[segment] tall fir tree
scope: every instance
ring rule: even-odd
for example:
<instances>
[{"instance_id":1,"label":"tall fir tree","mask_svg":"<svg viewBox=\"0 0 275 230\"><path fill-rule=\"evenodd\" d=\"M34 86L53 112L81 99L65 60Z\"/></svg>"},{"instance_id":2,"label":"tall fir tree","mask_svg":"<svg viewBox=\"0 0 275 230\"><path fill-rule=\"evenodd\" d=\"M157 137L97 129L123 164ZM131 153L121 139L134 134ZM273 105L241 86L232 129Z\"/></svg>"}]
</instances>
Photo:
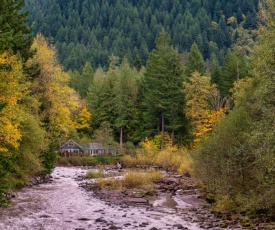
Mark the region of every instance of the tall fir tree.
<instances>
[{"instance_id":1,"label":"tall fir tree","mask_svg":"<svg viewBox=\"0 0 275 230\"><path fill-rule=\"evenodd\" d=\"M246 63L243 56L236 50L230 51L232 50L229 50L225 58L224 67L223 65L222 71L220 85L221 96L226 96L231 95L230 89L233 88L234 82L238 82L241 79L247 77L248 72Z\"/></svg>"},{"instance_id":2,"label":"tall fir tree","mask_svg":"<svg viewBox=\"0 0 275 230\"><path fill-rule=\"evenodd\" d=\"M220 67L218 62L216 58L214 58L211 60L210 69L211 83L213 84L217 84L215 85L220 86L221 78L221 67Z\"/></svg>"},{"instance_id":3,"label":"tall fir tree","mask_svg":"<svg viewBox=\"0 0 275 230\"><path fill-rule=\"evenodd\" d=\"M183 98L181 90L182 88L182 82L183 70L182 70L179 56L170 45L170 36L164 31L162 31L156 40L156 48L150 53L146 68L144 79L144 100L145 108L144 117L147 128L151 129L152 133L161 131L162 135L162 141L161 148L164 149L164 133L166 128L173 133L179 129L179 127L183 125L182 115L183 105Z\"/></svg>"},{"instance_id":4,"label":"tall fir tree","mask_svg":"<svg viewBox=\"0 0 275 230\"><path fill-rule=\"evenodd\" d=\"M201 54L196 43L193 43L189 53L188 52L187 60L185 64L185 70L184 70L186 79L187 78L190 77L192 74L193 73L197 71L198 72L203 75L204 75L206 70L205 65L202 54Z\"/></svg>"},{"instance_id":5,"label":"tall fir tree","mask_svg":"<svg viewBox=\"0 0 275 230\"><path fill-rule=\"evenodd\" d=\"M33 55L33 51L30 49L33 41L32 30L28 26L28 12L22 12L22 10L25 5L25 0L1 0L0 9L0 53L3 53L5 51L13 52L14 55L19 53L22 59L23 63L24 63Z\"/></svg>"}]
</instances>

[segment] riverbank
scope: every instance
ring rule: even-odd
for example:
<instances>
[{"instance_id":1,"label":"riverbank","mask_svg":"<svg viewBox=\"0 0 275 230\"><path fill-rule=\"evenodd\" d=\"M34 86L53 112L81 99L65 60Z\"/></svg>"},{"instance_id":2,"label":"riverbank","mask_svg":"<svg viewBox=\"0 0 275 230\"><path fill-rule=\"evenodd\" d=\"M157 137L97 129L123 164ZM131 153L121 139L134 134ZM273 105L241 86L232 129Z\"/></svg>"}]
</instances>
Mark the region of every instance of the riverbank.
<instances>
[{"instance_id":1,"label":"riverbank","mask_svg":"<svg viewBox=\"0 0 275 230\"><path fill-rule=\"evenodd\" d=\"M149 209L156 210L166 208L173 210L177 213L182 216L183 219L192 223L197 223L200 228L205 229L275 229L274 223L265 223L263 218L251 218L239 214L229 213L218 213L211 211L210 205L206 201L197 185L187 173L187 175L183 175L175 173L165 173L161 180L154 184L154 187L149 189L138 188L130 189L108 189L104 188L99 190L95 183L95 180L82 182L81 186L88 191L92 191L96 197L111 205L116 205L122 207L138 207L143 206ZM122 172L107 165L105 168L105 173L111 175L122 175L126 170Z\"/></svg>"},{"instance_id":2,"label":"riverbank","mask_svg":"<svg viewBox=\"0 0 275 230\"><path fill-rule=\"evenodd\" d=\"M25 188L21 190L13 200L13 205L8 208L0 208L0 229L13 230L46 229L44 230L96 229L100 230L107 229L142 229L146 230L161 229L188 229L193 230L202 229L195 223L184 220L180 214L175 210L167 208L156 209L143 206L138 207L114 205L97 198L93 192L88 192L80 187L80 183L84 183L78 179L82 177L87 173L87 168L77 167L70 168L68 167L56 167L52 174L52 182L35 186L31 188Z\"/></svg>"},{"instance_id":3,"label":"riverbank","mask_svg":"<svg viewBox=\"0 0 275 230\"><path fill-rule=\"evenodd\" d=\"M255 228L251 226L242 226L239 218L220 216L210 212L192 179L188 176L171 173L166 174L156 185L156 192L151 194L145 194L144 191L138 189L120 190L92 190L89 187L95 179L85 180L86 174L92 167L57 167L51 175L51 179L50 183L39 184L35 186L22 189L12 200L13 206L6 208L0 208L0 229L11 230L30 230L34 229L53 230L84 230L88 229L103 230L103 229L150 230L187 229L192 230L211 229L215 230L228 229L273 229L269 226L259 225ZM113 167L108 166L105 170L110 172L110 174L118 176L125 170L117 170Z\"/></svg>"}]
</instances>

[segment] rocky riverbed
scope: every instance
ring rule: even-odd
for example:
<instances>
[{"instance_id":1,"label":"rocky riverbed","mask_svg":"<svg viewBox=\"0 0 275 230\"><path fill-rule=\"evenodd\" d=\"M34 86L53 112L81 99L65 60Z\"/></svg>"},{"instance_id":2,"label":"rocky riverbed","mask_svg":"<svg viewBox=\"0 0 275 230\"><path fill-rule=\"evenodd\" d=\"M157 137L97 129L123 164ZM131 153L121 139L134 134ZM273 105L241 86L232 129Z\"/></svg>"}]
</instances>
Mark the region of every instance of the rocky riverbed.
<instances>
[{"instance_id":1,"label":"rocky riverbed","mask_svg":"<svg viewBox=\"0 0 275 230\"><path fill-rule=\"evenodd\" d=\"M51 180L47 183L25 188L16 194L12 200L13 204L8 208L0 208L0 229L11 230L63 230L67 229L82 230L90 229L94 230L121 229L134 229L155 230L162 229L166 230L171 229L188 229L192 230L203 229L248 229L233 220L224 220L213 215L207 209L204 202L197 193L195 186L190 178L178 175L169 174L158 184L157 192L153 197L149 194L140 197L141 191L137 190L117 191L99 190L95 192L88 189L91 182L83 179L88 169L84 168L77 168L57 167L52 174Z\"/></svg>"},{"instance_id":2,"label":"rocky riverbed","mask_svg":"<svg viewBox=\"0 0 275 230\"><path fill-rule=\"evenodd\" d=\"M192 223L200 229L243 229L242 225L236 220L219 218L209 211L205 202L198 193L197 187L192 179L187 175L183 175L172 173L166 173L164 177L154 185L154 191L137 188L133 189L114 190L102 189L96 189L93 182L85 181L80 185L89 191L93 191L95 196L96 197L110 205L118 206L121 208L131 209L133 207L140 207L145 208L146 211L154 211L165 215L170 214L176 215L189 224ZM194 229L180 223L174 223L170 228L162 226L160 229ZM110 171L113 172L112 168Z\"/></svg>"}]
</instances>

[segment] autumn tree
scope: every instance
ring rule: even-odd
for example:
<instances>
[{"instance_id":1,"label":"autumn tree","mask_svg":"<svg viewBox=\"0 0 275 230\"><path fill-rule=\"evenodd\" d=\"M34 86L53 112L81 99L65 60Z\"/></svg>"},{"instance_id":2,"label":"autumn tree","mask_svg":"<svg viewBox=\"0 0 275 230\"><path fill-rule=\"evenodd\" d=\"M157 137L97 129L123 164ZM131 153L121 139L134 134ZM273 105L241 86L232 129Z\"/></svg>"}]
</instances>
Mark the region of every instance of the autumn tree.
<instances>
[{"instance_id":1,"label":"autumn tree","mask_svg":"<svg viewBox=\"0 0 275 230\"><path fill-rule=\"evenodd\" d=\"M48 44L45 39L41 34L38 34L35 39L32 48L37 50L36 55L28 62L31 64L38 64L41 69L40 74L34 81L32 88L32 92L41 102L41 116L43 121L46 122L48 134L52 140L57 140L68 137L72 134L74 128L74 117L80 120L80 117L75 116L83 109L83 104L78 94L73 89L68 86L70 78L68 73L64 72L60 64L58 63L54 47ZM85 117L88 119L89 117L86 113Z\"/></svg>"},{"instance_id":2,"label":"autumn tree","mask_svg":"<svg viewBox=\"0 0 275 230\"><path fill-rule=\"evenodd\" d=\"M0 125L1 129L0 134L0 152L8 152L13 149L18 149L22 135L19 128L22 119L20 109L18 105L18 101L22 98L23 91L26 89L26 85L22 84L23 78L23 74L22 65L16 56L4 53L0 55L0 83L0 103L2 104L2 108L0 111Z\"/></svg>"},{"instance_id":3,"label":"autumn tree","mask_svg":"<svg viewBox=\"0 0 275 230\"><path fill-rule=\"evenodd\" d=\"M23 65L17 55L10 55L6 53L0 54L0 104L2 105L0 111L0 204L5 201L4 196L8 190L21 186L27 183L28 178L44 171L41 161L41 154L48 149L48 143L46 139L46 133L42 126L38 113L39 109L39 102L29 94L30 90L31 82L27 81L26 77L23 73Z\"/></svg>"},{"instance_id":4,"label":"autumn tree","mask_svg":"<svg viewBox=\"0 0 275 230\"><path fill-rule=\"evenodd\" d=\"M208 132L212 130L213 128L225 111L225 101L221 100L219 93L215 84L211 84L211 78L200 74L198 72L194 72L191 76L187 82L184 82L185 108L185 113L188 120L190 121L192 133L194 137L194 141L196 142L204 135Z\"/></svg>"}]
</instances>

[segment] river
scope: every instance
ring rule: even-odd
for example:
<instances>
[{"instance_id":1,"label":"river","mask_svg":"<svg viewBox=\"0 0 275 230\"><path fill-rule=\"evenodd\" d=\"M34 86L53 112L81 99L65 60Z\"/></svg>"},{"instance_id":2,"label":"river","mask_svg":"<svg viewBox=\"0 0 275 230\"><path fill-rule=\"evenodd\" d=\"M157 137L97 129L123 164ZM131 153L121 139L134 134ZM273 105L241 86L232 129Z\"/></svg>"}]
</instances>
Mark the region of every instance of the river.
<instances>
[{"instance_id":1,"label":"river","mask_svg":"<svg viewBox=\"0 0 275 230\"><path fill-rule=\"evenodd\" d=\"M52 174L52 182L21 190L13 200L12 206L8 208L0 208L0 230L71 230L78 230L91 229L95 230L112 229L144 229L148 230L171 229L188 229L192 230L203 229L193 222L184 220L179 212L173 208L165 207L154 208L142 207L124 207L108 204L103 201L96 198L92 192L88 192L79 186L78 177L86 173L86 169L74 167L56 167Z\"/></svg>"}]
</instances>

